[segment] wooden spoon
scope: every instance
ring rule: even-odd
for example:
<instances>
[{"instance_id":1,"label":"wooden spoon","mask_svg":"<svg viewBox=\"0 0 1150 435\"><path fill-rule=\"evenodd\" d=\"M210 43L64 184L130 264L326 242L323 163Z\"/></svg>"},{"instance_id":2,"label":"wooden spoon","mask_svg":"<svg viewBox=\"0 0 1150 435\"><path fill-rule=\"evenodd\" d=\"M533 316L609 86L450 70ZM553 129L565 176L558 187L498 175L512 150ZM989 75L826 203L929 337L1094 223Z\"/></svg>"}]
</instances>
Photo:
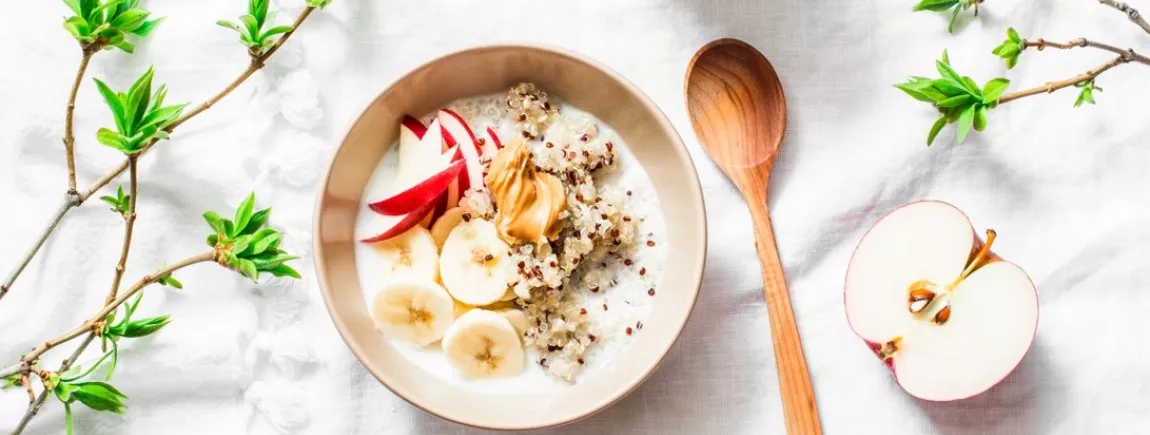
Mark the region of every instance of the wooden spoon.
<instances>
[{"instance_id":1,"label":"wooden spoon","mask_svg":"<svg viewBox=\"0 0 1150 435\"><path fill-rule=\"evenodd\" d=\"M705 151L741 191L750 209L755 228L757 251L760 259L787 430L791 434L821 434L821 428L812 387L770 221L767 197L771 170L784 135L786 120L786 104L781 83L771 64L761 53L747 43L733 39L721 39L702 47L688 66L685 90L688 110L695 131Z\"/></svg>"}]
</instances>

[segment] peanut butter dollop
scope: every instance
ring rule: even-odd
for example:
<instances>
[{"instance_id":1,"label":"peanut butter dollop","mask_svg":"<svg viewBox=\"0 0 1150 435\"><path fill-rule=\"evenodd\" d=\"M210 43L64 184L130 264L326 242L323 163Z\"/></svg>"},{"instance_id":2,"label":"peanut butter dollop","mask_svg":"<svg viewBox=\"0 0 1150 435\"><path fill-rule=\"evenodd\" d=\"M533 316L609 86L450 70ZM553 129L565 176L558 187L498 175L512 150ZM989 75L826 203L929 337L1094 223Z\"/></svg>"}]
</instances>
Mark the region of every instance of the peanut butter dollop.
<instances>
[{"instance_id":1,"label":"peanut butter dollop","mask_svg":"<svg viewBox=\"0 0 1150 435\"><path fill-rule=\"evenodd\" d=\"M559 216L566 206L566 195L560 180L553 175L536 171L527 141L516 140L509 143L497 153L490 165L485 181L490 190L496 207L495 224L499 237L511 246L520 243L532 243L539 246L557 238L562 228Z\"/></svg>"}]
</instances>

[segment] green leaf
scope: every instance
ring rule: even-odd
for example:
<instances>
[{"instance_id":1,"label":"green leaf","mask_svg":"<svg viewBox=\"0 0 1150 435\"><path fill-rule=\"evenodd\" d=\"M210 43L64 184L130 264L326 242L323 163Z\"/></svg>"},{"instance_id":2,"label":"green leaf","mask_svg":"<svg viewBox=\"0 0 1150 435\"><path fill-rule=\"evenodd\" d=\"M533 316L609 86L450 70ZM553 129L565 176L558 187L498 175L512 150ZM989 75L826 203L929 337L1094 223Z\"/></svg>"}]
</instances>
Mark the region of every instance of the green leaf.
<instances>
[{"instance_id":1,"label":"green leaf","mask_svg":"<svg viewBox=\"0 0 1150 435\"><path fill-rule=\"evenodd\" d=\"M234 224L231 220L225 219L222 220L224 230L223 234L229 237L229 238L237 236Z\"/></svg>"},{"instance_id":2,"label":"green leaf","mask_svg":"<svg viewBox=\"0 0 1150 435\"><path fill-rule=\"evenodd\" d=\"M266 251L275 242L282 236L275 230L270 228L264 228L252 235L252 240L251 255L259 255Z\"/></svg>"},{"instance_id":3,"label":"green leaf","mask_svg":"<svg viewBox=\"0 0 1150 435\"><path fill-rule=\"evenodd\" d=\"M257 283L258 273L257 268L253 262L249 260L244 259L240 259L239 262L240 266L240 270L243 275L248 277Z\"/></svg>"},{"instance_id":4,"label":"green leaf","mask_svg":"<svg viewBox=\"0 0 1150 435\"><path fill-rule=\"evenodd\" d=\"M282 277L286 276L298 279L302 279L300 275L296 270L285 264L281 264L267 271L276 277Z\"/></svg>"},{"instance_id":5,"label":"green leaf","mask_svg":"<svg viewBox=\"0 0 1150 435\"><path fill-rule=\"evenodd\" d=\"M242 23L244 24L247 31L246 34L249 37L255 39L258 35L260 26L255 17L249 15L245 15L240 17Z\"/></svg>"},{"instance_id":6,"label":"green leaf","mask_svg":"<svg viewBox=\"0 0 1150 435\"><path fill-rule=\"evenodd\" d=\"M948 52L945 48L941 56L941 61L949 66L950 62Z\"/></svg>"},{"instance_id":7,"label":"green leaf","mask_svg":"<svg viewBox=\"0 0 1150 435\"><path fill-rule=\"evenodd\" d=\"M108 14L109 9L115 8L119 6L122 0L111 0L97 6L88 13L87 20L94 23L104 23L113 18L115 14Z\"/></svg>"},{"instance_id":8,"label":"green leaf","mask_svg":"<svg viewBox=\"0 0 1150 435\"><path fill-rule=\"evenodd\" d=\"M950 66L948 62L944 62L940 60L941 61L936 61L936 67L942 78L957 84L962 84L962 77Z\"/></svg>"},{"instance_id":9,"label":"green leaf","mask_svg":"<svg viewBox=\"0 0 1150 435\"><path fill-rule=\"evenodd\" d=\"M246 197L237 208L234 219L236 232L238 234L243 234L251 219L255 200L254 192L247 197Z\"/></svg>"},{"instance_id":10,"label":"green leaf","mask_svg":"<svg viewBox=\"0 0 1150 435\"><path fill-rule=\"evenodd\" d=\"M89 366L88 370L81 370L81 366L77 365L65 372L60 374L61 381L69 383L85 377L95 370L97 368L110 356L110 352L106 352L102 356Z\"/></svg>"},{"instance_id":11,"label":"green leaf","mask_svg":"<svg viewBox=\"0 0 1150 435\"><path fill-rule=\"evenodd\" d=\"M3 383L0 385L0 389L6 389L13 388L20 385L21 374L17 373L9 376L3 379Z\"/></svg>"},{"instance_id":12,"label":"green leaf","mask_svg":"<svg viewBox=\"0 0 1150 435\"><path fill-rule=\"evenodd\" d=\"M1095 103L1094 96L1093 98L1093 93L1094 89L1089 87L1085 89L1082 91L1084 98L1085 102L1090 103L1088 104L1094 105Z\"/></svg>"},{"instance_id":13,"label":"green leaf","mask_svg":"<svg viewBox=\"0 0 1150 435\"><path fill-rule=\"evenodd\" d=\"M932 82L932 87L940 92L944 95L950 97L961 95L970 95L970 91L966 90L964 85L960 83L954 82L949 79L942 78L944 79L937 79Z\"/></svg>"},{"instance_id":14,"label":"green leaf","mask_svg":"<svg viewBox=\"0 0 1150 435\"><path fill-rule=\"evenodd\" d=\"M1017 32L1013 27L1009 27L1007 31L1008 38L1009 40L1020 44L1022 40L1021 38Z\"/></svg>"},{"instance_id":15,"label":"green leaf","mask_svg":"<svg viewBox=\"0 0 1150 435\"><path fill-rule=\"evenodd\" d=\"M135 45L125 40L123 40L116 43L110 45L123 51L130 54L134 53Z\"/></svg>"},{"instance_id":16,"label":"green leaf","mask_svg":"<svg viewBox=\"0 0 1150 435\"><path fill-rule=\"evenodd\" d=\"M956 22L958 15L961 9L957 7L954 9L948 24L948 33L953 34L954 26Z\"/></svg>"},{"instance_id":17,"label":"green leaf","mask_svg":"<svg viewBox=\"0 0 1150 435\"><path fill-rule=\"evenodd\" d=\"M137 8L129 10L118 16L111 22L112 26L117 28L124 32L131 32L137 29L145 23L150 13L148 11Z\"/></svg>"},{"instance_id":18,"label":"green leaf","mask_svg":"<svg viewBox=\"0 0 1150 435\"><path fill-rule=\"evenodd\" d=\"M209 225L215 233L220 234L220 233L227 234L223 222L223 218L219 216L216 212L209 211L202 214L205 220Z\"/></svg>"},{"instance_id":19,"label":"green leaf","mask_svg":"<svg viewBox=\"0 0 1150 435\"><path fill-rule=\"evenodd\" d=\"M94 79L101 95L112 112L117 129L121 132L125 132L125 125L123 121L125 118L125 107L118 94L110 89L106 84L98 79Z\"/></svg>"},{"instance_id":20,"label":"green leaf","mask_svg":"<svg viewBox=\"0 0 1150 435\"><path fill-rule=\"evenodd\" d=\"M71 384L77 388L72 393L75 399L92 409L100 411L108 411L122 414L126 406L122 401L128 397L109 384L97 381Z\"/></svg>"},{"instance_id":21,"label":"green leaf","mask_svg":"<svg viewBox=\"0 0 1150 435\"><path fill-rule=\"evenodd\" d=\"M82 16L86 15L82 9L78 0L62 0L73 12L75 15Z\"/></svg>"},{"instance_id":22,"label":"green leaf","mask_svg":"<svg viewBox=\"0 0 1150 435\"><path fill-rule=\"evenodd\" d=\"M1010 82L1004 78L996 78L988 81L982 88L983 98L982 97L983 102L988 104L993 101L997 101L1007 88Z\"/></svg>"},{"instance_id":23,"label":"green leaf","mask_svg":"<svg viewBox=\"0 0 1150 435\"><path fill-rule=\"evenodd\" d=\"M74 16L65 20L63 26L74 38L81 38L90 34L90 27L86 21L79 17Z\"/></svg>"},{"instance_id":24,"label":"green leaf","mask_svg":"<svg viewBox=\"0 0 1150 435\"><path fill-rule=\"evenodd\" d=\"M238 256L242 257L245 252L246 252L250 245L251 239L251 235L243 235L235 238L234 243L231 249L231 252Z\"/></svg>"},{"instance_id":25,"label":"green leaf","mask_svg":"<svg viewBox=\"0 0 1150 435\"><path fill-rule=\"evenodd\" d=\"M249 3L249 13L256 19L257 23L263 24L266 21L268 13L268 0L251 0Z\"/></svg>"},{"instance_id":26,"label":"green leaf","mask_svg":"<svg viewBox=\"0 0 1150 435\"><path fill-rule=\"evenodd\" d=\"M299 259L300 257L286 254L279 254L275 255L269 256L262 255L249 258L260 270L270 270L288 261Z\"/></svg>"},{"instance_id":27,"label":"green leaf","mask_svg":"<svg viewBox=\"0 0 1150 435\"><path fill-rule=\"evenodd\" d=\"M216 24L223 27L234 30L241 35L245 35L246 33L244 29L239 25L235 23L229 21L223 20L219 20Z\"/></svg>"},{"instance_id":28,"label":"green leaf","mask_svg":"<svg viewBox=\"0 0 1150 435\"><path fill-rule=\"evenodd\" d=\"M936 106L939 107L948 108L962 106L967 104L973 100L972 96L968 94L964 94L956 96L947 98L937 103Z\"/></svg>"},{"instance_id":29,"label":"green leaf","mask_svg":"<svg viewBox=\"0 0 1150 435\"><path fill-rule=\"evenodd\" d=\"M893 85L916 100L932 103L939 101L946 98L946 96L931 86L931 81L914 81Z\"/></svg>"},{"instance_id":30,"label":"green leaf","mask_svg":"<svg viewBox=\"0 0 1150 435\"><path fill-rule=\"evenodd\" d=\"M155 127L159 128L163 128L175 120L180 115L187 104L182 104L178 105L160 108L148 113L143 119L139 128Z\"/></svg>"},{"instance_id":31,"label":"green leaf","mask_svg":"<svg viewBox=\"0 0 1150 435\"><path fill-rule=\"evenodd\" d=\"M979 105L976 111L975 116L973 122L973 126L976 131L984 131L987 124L987 114L988 110L987 106Z\"/></svg>"},{"instance_id":32,"label":"green leaf","mask_svg":"<svg viewBox=\"0 0 1150 435\"><path fill-rule=\"evenodd\" d=\"M132 33L138 36L143 37L149 36L158 24L163 21L164 17L155 20L147 21L142 24L130 33Z\"/></svg>"},{"instance_id":33,"label":"green leaf","mask_svg":"<svg viewBox=\"0 0 1150 435\"><path fill-rule=\"evenodd\" d=\"M939 12L940 11L944 11L958 4L960 0L923 0L913 7L914 12L926 10Z\"/></svg>"},{"instance_id":34,"label":"green leaf","mask_svg":"<svg viewBox=\"0 0 1150 435\"><path fill-rule=\"evenodd\" d=\"M308 5L312 7L319 8L323 8L330 4L333 0L308 0Z\"/></svg>"},{"instance_id":35,"label":"green leaf","mask_svg":"<svg viewBox=\"0 0 1150 435\"><path fill-rule=\"evenodd\" d=\"M267 30L261 35L261 39L266 39L276 35L286 33L294 29L289 25L282 25Z\"/></svg>"},{"instance_id":36,"label":"green leaf","mask_svg":"<svg viewBox=\"0 0 1150 435\"><path fill-rule=\"evenodd\" d=\"M1018 44L1011 42L1005 42L997 48L993 53L1004 59L1018 56L1021 52L1021 48Z\"/></svg>"},{"instance_id":37,"label":"green leaf","mask_svg":"<svg viewBox=\"0 0 1150 435\"><path fill-rule=\"evenodd\" d=\"M133 321L125 325L119 335L128 338L135 338L147 336L156 332L171 322L171 317L165 314L160 316Z\"/></svg>"},{"instance_id":38,"label":"green leaf","mask_svg":"<svg viewBox=\"0 0 1150 435\"><path fill-rule=\"evenodd\" d=\"M270 216L271 208L258 211L252 214L251 218L241 234L249 234L254 233L265 225Z\"/></svg>"},{"instance_id":39,"label":"green leaf","mask_svg":"<svg viewBox=\"0 0 1150 435\"><path fill-rule=\"evenodd\" d=\"M980 99L982 98L982 94L980 88L974 80L967 76L963 76L962 78L964 86L967 89L976 97Z\"/></svg>"},{"instance_id":40,"label":"green leaf","mask_svg":"<svg viewBox=\"0 0 1150 435\"><path fill-rule=\"evenodd\" d=\"M178 289L183 289L183 286L181 282L177 280L169 273L160 277L160 278L156 281L162 285L167 286Z\"/></svg>"},{"instance_id":41,"label":"green leaf","mask_svg":"<svg viewBox=\"0 0 1150 435\"><path fill-rule=\"evenodd\" d=\"M97 139L99 143L124 151L129 151L128 145L125 139L121 135L106 128L100 128L97 133Z\"/></svg>"},{"instance_id":42,"label":"green leaf","mask_svg":"<svg viewBox=\"0 0 1150 435\"><path fill-rule=\"evenodd\" d=\"M150 68L133 84L128 93L128 101L125 108L127 119L128 132L135 133L140 130L141 124L150 102L154 68Z\"/></svg>"},{"instance_id":43,"label":"green leaf","mask_svg":"<svg viewBox=\"0 0 1150 435\"><path fill-rule=\"evenodd\" d=\"M1018 60L1018 56L1015 56L1005 59L1006 68L1011 69L1017 64Z\"/></svg>"},{"instance_id":44,"label":"green leaf","mask_svg":"<svg viewBox=\"0 0 1150 435\"><path fill-rule=\"evenodd\" d=\"M958 125L957 141L959 144L963 143L970 130L973 125L975 114L977 110L974 104L972 104L963 109L957 121Z\"/></svg>"},{"instance_id":45,"label":"green leaf","mask_svg":"<svg viewBox=\"0 0 1150 435\"><path fill-rule=\"evenodd\" d=\"M209 247L213 247L214 249L218 243L218 235L216 234L212 234L207 237L206 242Z\"/></svg>"}]
</instances>

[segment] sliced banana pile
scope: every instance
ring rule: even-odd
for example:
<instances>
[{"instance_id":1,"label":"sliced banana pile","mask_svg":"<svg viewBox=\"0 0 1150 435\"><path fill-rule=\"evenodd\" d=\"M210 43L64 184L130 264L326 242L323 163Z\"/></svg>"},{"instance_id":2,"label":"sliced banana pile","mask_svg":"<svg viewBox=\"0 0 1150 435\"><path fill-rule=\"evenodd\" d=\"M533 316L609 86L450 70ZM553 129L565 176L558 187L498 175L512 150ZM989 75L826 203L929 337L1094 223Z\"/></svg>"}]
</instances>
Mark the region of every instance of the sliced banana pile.
<instances>
[{"instance_id":1,"label":"sliced banana pile","mask_svg":"<svg viewBox=\"0 0 1150 435\"><path fill-rule=\"evenodd\" d=\"M382 260L380 270L384 284L375 296L370 308L374 324L386 336L425 346L439 341L450 364L465 378L479 378L509 376L519 373L525 365L525 352L522 337L528 326L526 315L511 302L515 297L508 284L510 263L508 259L509 246L500 239L493 223L479 219L463 219L463 208L454 208L446 212L429 230L419 224L400 236L375 244Z\"/></svg>"}]
</instances>

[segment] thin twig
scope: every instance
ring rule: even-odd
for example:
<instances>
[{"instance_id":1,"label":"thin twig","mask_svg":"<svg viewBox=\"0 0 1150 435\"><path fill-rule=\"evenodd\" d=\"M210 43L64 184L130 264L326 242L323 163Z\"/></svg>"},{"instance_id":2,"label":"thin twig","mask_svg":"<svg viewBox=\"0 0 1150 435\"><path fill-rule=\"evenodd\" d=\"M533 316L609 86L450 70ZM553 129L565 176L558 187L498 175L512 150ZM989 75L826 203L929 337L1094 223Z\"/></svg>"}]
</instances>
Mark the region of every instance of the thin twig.
<instances>
[{"instance_id":1,"label":"thin twig","mask_svg":"<svg viewBox=\"0 0 1150 435\"><path fill-rule=\"evenodd\" d=\"M1142 28L1145 32L1150 33L1150 23L1142 17L1138 10L1137 10L1123 2L1115 0L1098 0L1099 3L1113 8L1126 14L1129 20Z\"/></svg>"},{"instance_id":2,"label":"thin twig","mask_svg":"<svg viewBox=\"0 0 1150 435\"><path fill-rule=\"evenodd\" d=\"M1145 56L1137 53L1132 49L1122 49L1112 45L1089 40L1085 38L1077 38L1064 43L1049 41L1039 38L1033 41L1027 40L1022 40L1022 49L1033 47L1040 51L1050 47L1066 50L1078 47L1088 47L1106 51L1123 56L1128 58L1127 61L1137 62L1150 65L1150 57Z\"/></svg>"},{"instance_id":3,"label":"thin twig","mask_svg":"<svg viewBox=\"0 0 1150 435\"><path fill-rule=\"evenodd\" d=\"M65 214L73 207L77 205L74 195L67 194L32 247L27 251L16 267L7 277L0 286L0 300L2 300L20 275L46 241L48 237L55 229Z\"/></svg>"},{"instance_id":4,"label":"thin twig","mask_svg":"<svg viewBox=\"0 0 1150 435\"><path fill-rule=\"evenodd\" d=\"M1093 79L1102 73L1118 65L1129 62L1124 56L1119 56L1096 68L1065 80L1053 82L1049 82L1043 86L1037 87L1002 95L999 100L999 105L1017 99L1043 93L1051 93L1057 90L1076 85Z\"/></svg>"},{"instance_id":5,"label":"thin twig","mask_svg":"<svg viewBox=\"0 0 1150 435\"><path fill-rule=\"evenodd\" d=\"M128 157L130 178L129 210L125 216L125 233L121 249L121 255L117 264L111 288L108 295L105 300L105 305L112 303L115 299L125 270L132 240L133 230L137 214L137 204L138 188L137 175L138 177L137 163L138 155L133 154Z\"/></svg>"},{"instance_id":6,"label":"thin twig","mask_svg":"<svg viewBox=\"0 0 1150 435\"><path fill-rule=\"evenodd\" d=\"M1034 41L1026 40L1022 41L1022 48L1034 47L1040 51L1047 47L1052 47L1062 49L1071 49L1077 47L1089 47L1111 52L1119 55L1110 61L1086 72L1064 80L1046 83L1045 85L1002 95L998 101L999 105L1013 100L1043 93L1051 93L1057 90L1069 87L1092 80L1104 72L1116 66L1127 63L1136 62L1150 66L1150 58L1137 53L1132 49L1123 50L1108 44L1099 43L1082 38L1075 39L1065 43L1051 42L1040 38Z\"/></svg>"},{"instance_id":7,"label":"thin twig","mask_svg":"<svg viewBox=\"0 0 1150 435\"><path fill-rule=\"evenodd\" d=\"M125 292L106 305L96 314L79 326L64 334L47 341L21 357L22 361L28 364L32 364L45 352L61 344L93 330L98 323L104 320L106 316L148 285L157 281L162 277L188 266L203 262L216 261L217 253L213 250L180 261L164 267L149 275L144 276Z\"/></svg>"},{"instance_id":8,"label":"thin twig","mask_svg":"<svg viewBox=\"0 0 1150 435\"><path fill-rule=\"evenodd\" d=\"M45 402L51 391L44 387L33 403L30 403L25 413L16 427L13 431L11 435L20 435L30 421L39 411ZM95 338L95 334L89 334L85 340L76 349L69 358L62 361L61 365L57 372L63 372L68 370Z\"/></svg>"},{"instance_id":9,"label":"thin twig","mask_svg":"<svg viewBox=\"0 0 1150 435\"><path fill-rule=\"evenodd\" d=\"M74 195L69 195L61 207L19 265L0 286L0 301L10 289L12 284L39 250L48 237L54 230L60 219L72 209L79 206L121 174L128 168L129 164L126 158L120 165L108 172L95 181L87 190ZM248 68L219 93L185 114L168 126L165 130L170 133L178 126L195 116L211 107L232 92L257 71L263 68L267 60L284 45L293 34L315 9L309 6L303 10L293 23L293 29L284 33L268 51L261 55L254 58ZM149 151L158 142L154 140L143 147L137 156L141 156Z\"/></svg>"},{"instance_id":10,"label":"thin twig","mask_svg":"<svg viewBox=\"0 0 1150 435\"><path fill-rule=\"evenodd\" d=\"M83 55L70 92L66 111L64 136L63 140L65 148L68 174L68 189L69 195L74 195L77 189L75 163L74 150L74 115L75 103L82 80L91 59L94 54L99 51L100 46L87 46L82 49Z\"/></svg>"}]
</instances>

